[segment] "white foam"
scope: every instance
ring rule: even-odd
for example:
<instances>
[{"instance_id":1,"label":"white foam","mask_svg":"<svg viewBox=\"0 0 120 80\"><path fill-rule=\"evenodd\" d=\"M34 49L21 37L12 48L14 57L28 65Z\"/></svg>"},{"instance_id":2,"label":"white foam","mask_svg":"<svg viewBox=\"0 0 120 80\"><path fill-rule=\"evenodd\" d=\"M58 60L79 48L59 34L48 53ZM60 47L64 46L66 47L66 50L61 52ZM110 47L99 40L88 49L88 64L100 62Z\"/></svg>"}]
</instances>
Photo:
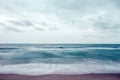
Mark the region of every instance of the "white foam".
<instances>
[{"instance_id":1,"label":"white foam","mask_svg":"<svg viewBox=\"0 0 120 80\"><path fill-rule=\"evenodd\" d=\"M18 74L33 75L37 75L52 74L81 74L96 73L120 73L120 63L115 63L111 62L107 63L99 62L89 61L87 62L83 62L71 64L58 64L42 63L34 63L24 64L8 65L0 65L0 73L9 74Z\"/></svg>"},{"instance_id":2,"label":"white foam","mask_svg":"<svg viewBox=\"0 0 120 80\"><path fill-rule=\"evenodd\" d=\"M30 48L27 48L27 50L32 51L37 51L35 50L40 51L38 50L43 51L53 51L66 50L74 50L72 51L77 50L83 51L86 50L120 50L120 48L116 48L108 47L91 47L79 48L80 47L76 48L71 48L73 47L69 48L65 47L66 48L56 48L58 47L54 48L41 48L43 47L39 48L37 48L31 47L33 48L28 47Z\"/></svg>"},{"instance_id":3,"label":"white foam","mask_svg":"<svg viewBox=\"0 0 120 80\"><path fill-rule=\"evenodd\" d=\"M120 48L116 48L108 47L88 47L84 49L93 49L102 50L100 49L105 50L120 50Z\"/></svg>"}]
</instances>

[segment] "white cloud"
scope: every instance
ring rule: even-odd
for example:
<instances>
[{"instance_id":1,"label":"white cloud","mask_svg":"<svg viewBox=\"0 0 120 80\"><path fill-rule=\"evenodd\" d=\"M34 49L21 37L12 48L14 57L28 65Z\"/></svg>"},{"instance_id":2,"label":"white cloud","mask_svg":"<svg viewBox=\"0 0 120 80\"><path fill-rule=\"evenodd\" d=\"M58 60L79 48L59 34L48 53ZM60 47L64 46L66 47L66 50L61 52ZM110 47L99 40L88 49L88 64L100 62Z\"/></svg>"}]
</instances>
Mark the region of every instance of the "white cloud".
<instances>
[{"instance_id":1,"label":"white cloud","mask_svg":"<svg viewBox=\"0 0 120 80\"><path fill-rule=\"evenodd\" d=\"M120 23L119 25L120 20L119 16L120 12L120 6L118 5L120 2L117 0L93 0L95 1L87 0L1 0L0 7L0 42L30 42L28 43L35 42L46 42L55 43L53 42L74 43L120 43L119 39L120 39L119 34L120 36ZM10 36L14 37L10 40L8 39ZM112 36L112 39L108 39L111 38Z\"/></svg>"}]
</instances>

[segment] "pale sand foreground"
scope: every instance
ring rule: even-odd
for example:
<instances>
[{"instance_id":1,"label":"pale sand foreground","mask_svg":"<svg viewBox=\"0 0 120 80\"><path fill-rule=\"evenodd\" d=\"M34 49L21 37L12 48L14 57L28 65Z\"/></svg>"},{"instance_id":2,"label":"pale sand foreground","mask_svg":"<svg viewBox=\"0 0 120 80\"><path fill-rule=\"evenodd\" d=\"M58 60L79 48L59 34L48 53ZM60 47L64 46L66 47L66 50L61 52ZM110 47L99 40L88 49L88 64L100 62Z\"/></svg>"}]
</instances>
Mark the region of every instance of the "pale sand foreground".
<instances>
[{"instance_id":1,"label":"pale sand foreground","mask_svg":"<svg viewBox=\"0 0 120 80\"><path fill-rule=\"evenodd\" d=\"M51 75L44 75L36 76L24 75L10 74L0 74L0 80L120 80L120 74L91 74L77 75L53 75L55 74Z\"/></svg>"}]
</instances>

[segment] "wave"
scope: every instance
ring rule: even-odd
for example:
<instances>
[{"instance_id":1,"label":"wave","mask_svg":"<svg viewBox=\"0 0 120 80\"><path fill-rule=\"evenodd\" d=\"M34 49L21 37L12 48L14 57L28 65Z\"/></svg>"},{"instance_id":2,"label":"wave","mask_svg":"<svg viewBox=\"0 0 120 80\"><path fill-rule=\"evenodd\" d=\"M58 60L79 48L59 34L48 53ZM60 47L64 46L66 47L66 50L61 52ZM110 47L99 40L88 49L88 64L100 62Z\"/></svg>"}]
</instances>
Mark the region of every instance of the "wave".
<instances>
[{"instance_id":1,"label":"wave","mask_svg":"<svg viewBox=\"0 0 120 80\"><path fill-rule=\"evenodd\" d=\"M90 50L82 50L84 49L79 50L73 49L64 50L60 50L54 49L56 50L37 49L37 51L35 47L35 49L31 48L25 49L20 49L19 47L19 49L7 51L8 52L0 52L0 63L9 64L24 63L37 62L52 63L71 63L78 62L85 59L94 59L98 60L111 61L116 61L116 62L120 61L120 51L118 50L105 50L107 49L103 50L99 49L95 50L94 49Z\"/></svg>"},{"instance_id":2,"label":"wave","mask_svg":"<svg viewBox=\"0 0 120 80\"><path fill-rule=\"evenodd\" d=\"M109 46L108 44L107 46L101 45L95 45L97 46L93 45L95 46L91 45L21 45L23 44L19 45L15 44L17 45L0 45L0 51L4 51L9 50L7 51L11 50L15 50L19 49L26 50L24 49L29 50L120 50L120 46L118 45Z\"/></svg>"},{"instance_id":3,"label":"wave","mask_svg":"<svg viewBox=\"0 0 120 80\"><path fill-rule=\"evenodd\" d=\"M90 61L81 62L72 64L58 64L42 63L32 63L24 64L8 65L0 65L0 73L9 74L18 74L33 75L38 75L53 74L67 74L65 75L70 74L82 74L97 73L120 73L120 63L110 62L106 62L106 63L102 61L92 61L88 60Z\"/></svg>"},{"instance_id":4,"label":"wave","mask_svg":"<svg viewBox=\"0 0 120 80\"><path fill-rule=\"evenodd\" d=\"M52 74L79 74L98 73L120 73L120 68L119 70L120 64L120 49L119 44L116 48L115 46L117 45L111 46L102 46L104 45L98 46L82 46L78 45L74 46L66 45L61 45L53 46L49 45L45 46L35 45L28 46L30 45L11 45L4 45L0 46L0 73L5 73L5 74L9 73L18 74L35 75Z\"/></svg>"},{"instance_id":5,"label":"wave","mask_svg":"<svg viewBox=\"0 0 120 80\"><path fill-rule=\"evenodd\" d=\"M5 48L0 48L0 51L4 51L17 50L21 49L22 50L31 50L29 51L34 50L120 50L120 48L118 46L117 48L113 47L86 47L82 48L76 47L69 47L71 48L65 47L36 47L38 48L34 47L14 47L16 48L8 47L3 47Z\"/></svg>"},{"instance_id":6,"label":"wave","mask_svg":"<svg viewBox=\"0 0 120 80\"><path fill-rule=\"evenodd\" d=\"M5 48L0 48L0 50L3 50L1 51L6 50L11 50L20 49L18 48L13 48L9 47L11 48L7 47L3 47Z\"/></svg>"}]
</instances>

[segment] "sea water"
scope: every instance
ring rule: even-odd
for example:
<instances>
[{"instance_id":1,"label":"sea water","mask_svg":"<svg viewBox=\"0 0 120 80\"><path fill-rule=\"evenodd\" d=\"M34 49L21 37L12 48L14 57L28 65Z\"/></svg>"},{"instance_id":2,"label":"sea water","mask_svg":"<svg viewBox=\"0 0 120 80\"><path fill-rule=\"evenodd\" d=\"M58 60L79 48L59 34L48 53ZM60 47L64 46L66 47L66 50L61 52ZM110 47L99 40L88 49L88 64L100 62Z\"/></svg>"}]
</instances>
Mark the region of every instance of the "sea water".
<instances>
[{"instance_id":1,"label":"sea water","mask_svg":"<svg viewBox=\"0 0 120 80\"><path fill-rule=\"evenodd\" d=\"M99 73L120 73L120 44L0 44L0 73L3 74L16 74L35 75L56 74L80 74Z\"/></svg>"}]
</instances>

